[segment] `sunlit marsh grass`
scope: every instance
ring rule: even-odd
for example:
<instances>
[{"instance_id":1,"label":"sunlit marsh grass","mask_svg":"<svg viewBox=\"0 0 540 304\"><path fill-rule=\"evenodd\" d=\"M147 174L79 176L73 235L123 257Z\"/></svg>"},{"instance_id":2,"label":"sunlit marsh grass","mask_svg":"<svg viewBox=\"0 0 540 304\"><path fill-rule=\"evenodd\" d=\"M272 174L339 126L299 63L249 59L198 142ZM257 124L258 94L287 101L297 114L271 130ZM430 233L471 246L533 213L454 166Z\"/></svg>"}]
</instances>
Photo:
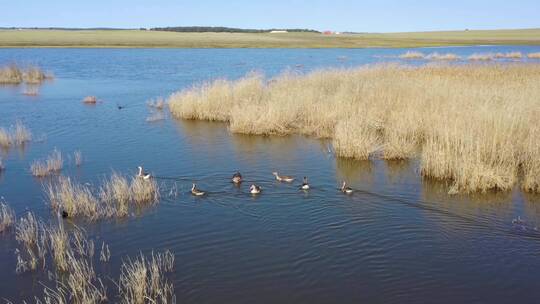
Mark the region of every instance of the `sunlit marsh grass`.
<instances>
[{"instance_id":1,"label":"sunlit marsh grass","mask_svg":"<svg viewBox=\"0 0 540 304\"><path fill-rule=\"evenodd\" d=\"M0 147L7 149L13 145L20 146L32 140L32 133L22 122L18 120L15 124L8 128L0 127Z\"/></svg>"},{"instance_id":2,"label":"sunlit marsh grass","mask_svg":"<svg viewBox=\"0 0 540 304\"><path fill-rule=\"evenodd\" d=\"M168 279L166 275L174 270L174 255L169 251L154 253L147 257L140 253L134 260L127 256L120 267L120 276L117 281L107 276L107 272L103 273L104 263L108 263L111 257L111 252L108 245L102 241L99 257L96 253L96 247L93 239L89 238L85 232L77 226L66 228L62 220L56 223L46 224L32 213L28 213L17 222L15 236L19 245L15 251L17 261L16 272L37 272L48 273L40 283L44 288L42 294L35 297L37 303L76 303L80 304L112 302L129 303L175 303L174 286ZM3 202L0 206L0 217L6 209L11 226L15 222L13 212ZM107 289L104 284L105 278L112 281L118 288L116 292Z\"/></svg>"},{"instance_id":3,"label":"sunlit marsh grass","mask_svg":"<svg viewBox=\"0 0 540 304\"><path fill-rule=\"evenodd\" d=\"M30 84L39 84L45 80L53 78L52 74L47 74L38 67L34 66L29 66L25 68L22 68L14 64L9 65L0 67L0 84L19 84L23 82Z\"/></svg>"},{"instance_id":4,"label":"sunlit marsh grass","mask_svg":"<svg viewBox=\"0 0 540 304\"><path fill-rule=\"evenodd\" d=\"M103 181L102 185L97 190L89 185L79 183L71 180L71 178L60 176L58 180L51 182L44 188L50 205L52 209L58 212L66 212L68 217L80 217L92 220L96 220L102 218L125 217L132 208L157 204L160 197L158 184L153 179L147 180L136 177L128 178L117 173L113 172L111 176Z\"/></svg>"},{"instance_id":5,"label":"sunlit marsh grass","mask_svg":"<svg viewBox=\"0 0 540 304\"><path fill-rule=\"evenodd\" d=\"M55 149L54 149L52 153L44 160L35 160L31 165L30 170L33 176L39 177L43 177L52 174L57 174L62 170L63 166L63 158L61 152Z\"/></svg>"},{"instance_id":6,"label":"sunlit marsh grass","mask_svg":"<svg viewBox=\"0 0 540 304\"><path fill-rule=\"evenodd\" d=\"M14 212L4 201L0 200L0 233L6 231L12 227L15 223L15 214Z\"/></svg>"},{"instance_id":7,"label":"sunlit marsh grass","mask_svg":"<svg viewBox=\"0 0 540 304\"><path fill-rule=\"evenodd\" d=\"M250 74L237 81L218 80L198 85L171 95L169 99L169 107L172 114L178 118L223 121L229 122L231 132L266 135L272 134L283 135L296 133L334 139L336 155L363 159L376 155L389 159L420 158L422 176L453 181L451 192L471 192L495 189L509 190L517 183L521 174L525 179L523 188L529 191L539 191L540 178L538 166L540 162L540 150L531 128L540 120L540 72L539 64L473 65L450 66L446 65L414 67L388 64L344 70L322 70L303 75L287 73L270 80L256 74Z\"/></svg>"}]
</instances>

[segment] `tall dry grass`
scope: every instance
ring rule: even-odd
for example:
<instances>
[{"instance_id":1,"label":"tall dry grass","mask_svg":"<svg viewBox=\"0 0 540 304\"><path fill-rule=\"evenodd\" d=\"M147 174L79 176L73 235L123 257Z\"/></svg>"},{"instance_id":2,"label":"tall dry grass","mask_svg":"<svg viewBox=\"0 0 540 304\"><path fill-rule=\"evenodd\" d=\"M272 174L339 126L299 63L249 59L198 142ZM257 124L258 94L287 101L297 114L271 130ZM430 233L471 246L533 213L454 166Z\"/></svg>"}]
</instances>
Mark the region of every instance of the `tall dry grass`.
<instances>
[{"instance_id":1,"label":"tall dry grass","mask_svg":"<svg viewBox=\"0 0 540 304\"><path fill-rule=\"evenodd\" d=\"M24 82L31 84L38 84L44 81L44 80L54 78L53 74L48 74L42 71L39 67L35 66L29 66L25 68L21 68L14 64L11 65L0 67L0 84L18 84Z\"/></svg>"},{"instance_id":2,"label":"tall dry grass","mask_svg":"<svg viewBox=\"0 0 540 304\"><path fill-rule=\"evenodd\" d=\"M174 255L169 251L165 251L164 253L152 254L151 258L145 258L142 254L134 260L129 259L122 264L120 278L118 286L122 303L131 304L158 303L174 303L175 301L173 284L166 280L164 274L172 271L174 266Z\"/></svg>"},{"instance_id":3,"label":"tall dry grass","mask_svg":"<svg viewBox=\"0 0 540 304\"><path fill-rule=\"evenodd\" d=\"M54 76L45 74L39 67L35 66L28 66L23 72L23 78L24 82L31 84L38 84L42 82L48 78L52 78Z\"/></svg>"},{"instance_id":4,"label":"tall dry grass","mask_svg":"<svg viewBox=\"0 0 540 304\"><path fill-rule=\"evenodd\" d=\"M495 54L489 53L474 53L468 57L469 60L474 61L489 61L493 60L496 56ZM499 58L503 58L505 57L501 57ZM505 55L503 54L502 54L503 56Z\"/></svg>"},{"instance_id":5,"label":"tall dry grass","mask_svg":"<svg viewBox=\"0 0 540 304\"><path fill-rule=\"evenodd\" d=\"M322 70L303 75L286 73L269 80L258 74L250 74L236 81L220 80L206 83L172 94L168 100L170 112L178 118L229 122L230 131L240 133L268 135L272 134L283 135L294 133L332 138L338 156L364 159L374 155L389 159L420 158L422 176L453 181L450 192L472 192L496 189L507 190L516 185L520 177L524 178L522 187L530 191L539 192L540 174L536 174L540 160L540 151L531 130L540 120L540 88L540 64L470 65L449 66L445 65L414 67L390 64L344 70Z\"/></svg>"},{"instance_id":6,"label":"tall dry grass","mask_svg":"<svg viewBox=\"0 0 540 304\"><path fill-rule=\"evenodd\" d=\"M22 82L23 80L23 76L21 71L16 65L12 64L12 65L0 67L0 84L18 84Z\"/></svg>"},{"instance_id":7,"label":"tall dry grass","mask_svg":"<svg viewBox=\"0 0 540 304\"><path fill-rule=\"evenodd\" d=\"M16 250L17 262L16 270L18 273L37 269L40 263L45 268L45 261L48 250L47 241L47 236L44 230L44 224L36 218L33 213L29 212L27 215L19 220L16 226L16 239L22 247L21 250Z\"/></svg>"},{"instance_id":8,"label":"tall dry grass","mask_svg":"<svg viewBox=\"0 0 540 304\"><path fill-rule=\"evenodd\" d=\"M0 201L0 233L1 233L10 229L15 223L15 214L13 210L3 201Z\"/></svg>"},{"instance_id":9,"label":"tall dry grass","mask_svg":"<svg viewBox=\"0 0 540 304\"><path fill-rule=\"evenodd\" d=\"M424 58L426 58L432 60L453 61L461 59L461 57L455 54L451 53L441 54L436 52L431 54L430 54Z\"/></svg>"},{"instance_id":10,"label":"tall dry grass","mask_svg":"<svg viewBox=\"0 0 540 304\"><path fill-rule=\"evenodd\" d=\"M115 172L113 172L109 179L105 180L101 188L100 193L100 197L102 201L109 211L105 213L113 214L118 217L123 217L128 215L129 209L129 204L132 196L130 186L130 184L125 176L123 176Z\"/></svg>"},{"instance_id":11,"label":"tall dry grass","mask_svg":"<svg viewBox=\"0 0 540 304\"><path fill-rule=\"evenodd\" d=\"M150 108L154 108L158 110L163 110L163 109L165 106L165 101L163 97L157 97L156 99L152 99L147 102L147 104Z\"/></svg>"},{"instance_id":12,"label":"tall dry grass","mask_svg":"<svg viewBox=\"0 0 540 304\"><path fill-rule=\"evenodd\" d=\"M6 149L10 147L12 143L11 135L10 135L9 131L4 128L0 127L0 147Z\"/></svg>"},{"instance_id":13,"label":"tall dry grass","mask_svg":"<svg viewBox=\"0 0 540 304\"><path fill-rule=\"evenodd\" d=\"M32 133L21 121L17 120L15 124L8 129L0 127L0 147L6 149L13 145L21 146L32 140Z\"/></svg>"},{"instance_id":14,"label":"tall dry grass","mask_svg":"<svg viewBox=\"0 0 540 304\"><path fill-rule=\"evenodd\" d=\"M137 177L133 177L131 181L130 188L131 197L134 203L138 204L151 205L158 203L160 198L159 187L154 179L147 180Z\"/></svg>"},{"instance_id":15,"label":"tall dry grass","mask_svg":"<svg viewBox=\"0 0 540 304\"><path fill-rule=\"evenodd\" d=\"M55 223L45 224L32 213L28 213L16 224L16 239L20 246L15 251L17 258L17 273L28 271L35 271L39 269L47 276L42 276L47 282L40 282L44 287L43 296L35 295L36 303L73 303L82 304L111 302L134 303L175 303L174 286L165 276L174 270L174 255L168 250L162 253L152 254L149 258L141 254L134 260L128 258L121 266L119 280L112 280L118 287L118 292L112 294L107 291L103 278L108 274L104 273L98 274L97 269L104 271L104 267L95 268L97 263L107 263L112 256L108 245L102 242L99 258L95 254L95 244L82 229L77 227L65 228L62 221ZM8 211L10 220L14 221L12 211Z\"/></svg>"},{"instance_id":16,"label":"tall dry grass","mask_svg":"<svg viewBox=\"0 0 540 304\"><path fill-rule=\"evenodd\" d=\"M14 139L15 144L20 145L22 145L32 140L32 134L31 132L21 121L17 121L15 124L14 129L12 135L13 141Z\"/></svg>"},{"instance_id":17,"label":"tall dry grass","mask_svg":"<svg viewBox=\"0 0 540 304\"><path fill-rule=\"evenodd\" d=\"M97 190L88 185L75 182L68 177L60 176L58 180L50 183L45 187L45 192L49 203L52 209L58 212L66 212L69 217L81 217L91 220L95 220L104 218L123 217L127 216L132 208L144 206L150 206L158 203L160 198L159 187L154 180L145 180L140 178L134 177L129 181L126 177L114 172L111 176L103 181L102 185Z\"/></svg>"},{"instance_id":18,"label":"tall dry grass","mask_svg":"<svg viewBox=\"0 0 540 304\"><path fill-rule=\"evenodd\" d=\"M501 58L516 59L520 59L524 56L523 55L522 53L517 51L512 51L514 52L501 53L497 53L493 56L496 58Z\"/></svg>"},{"instance_id":19,"label":"tall dry grass","mask_svg":"<svg viewBox=\"0 0 540 304\"><path fill-rule=\"evenodd\" d=\"M101 212L100 203L97 197L92 192L89 186L88 186L74 182L68 177L60 176L59 181L49 183L45 189L49 203L52 209L61 212L67 212L69 217L83 217L91 219L96 219L101 217Z\"/></svg>"},{"instance_id":20,"label":"tall dry grass","mask_svg":"<svg viewBox=\"0 0 540 304\"><path fill-rule=\"evenodd\" d=\"M67 231L60 221L58 225L45 225L30 212L26 217L22 218L17 226L16 240L22 245L17 250L17 272L36 270L37 266L41 266L44 272L49 272L48 278L55 281L55 287L45 287L44 294L44 303L101 303L107 300L106 290L102 281L96 274L94 267L94 241L89 239L83 231L77 228ZM46 265L50 262L50 266Z\"/></svg>"},{"instance_id":21,"label":"tall dry grass","mask_svg":"<svg viewBox=\"0 0 540 304\"><path fill-rule=\"evenodd\" d=\"M413 51L407 51L407 52L399 56L399 58L404 59L421 59L425 58L425 54L421 53L423 52Z\"/></svg>"},{"instance_id":22,"label":"tall dry grass","mask_svg":"<svg viewBox=\"0 0 540 304\"><path fill-rule=\"evenodd\" d=\"M83 162L83 158L82 153L80 150L75 150L73 154L74 161L76 166L79 167L81 166Z\"/></svg>"},{"instance_id":23,"label":"tall dry grass","mask_svg":"<svg viewBox=\"0 0 540 304\"><path fill-rule=\"evenodd\" d=\"M33 176L39 177L43 177L51 174L55 174L61 171L63 167L63 158L61 152L55 149L54 149L52 153L44 160L37 160L33 161L30 167L30 170Z\"/></svg>"}]
</instances>

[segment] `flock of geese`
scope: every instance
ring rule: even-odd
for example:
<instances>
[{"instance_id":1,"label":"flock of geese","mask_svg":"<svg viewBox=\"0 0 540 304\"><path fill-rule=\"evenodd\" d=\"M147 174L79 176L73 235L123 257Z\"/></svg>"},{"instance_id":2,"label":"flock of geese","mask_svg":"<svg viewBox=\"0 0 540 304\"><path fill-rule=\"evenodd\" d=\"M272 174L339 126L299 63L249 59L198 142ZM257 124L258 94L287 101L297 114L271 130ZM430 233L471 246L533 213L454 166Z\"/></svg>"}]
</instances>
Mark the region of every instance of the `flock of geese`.
<instances>
[{"instance_id":1,"label":"flock of geese","mask_svg":"<svg viewBox=\"0 0 540 304\"><path fill-rule=\"evenodd\" d=\"M281 182L292 183L295 179L294 177L282 175L279 175L277 171L272 173L274 175L277 181ZM240 185L243 181L242 174L238 171L232 175L231 181L236 185ZM152 178L152 176L150 173L146 173L141 166L139 166L137 176L145 180ZM198 189L195 183L193 182L191 190L192 195L197 196L202 196L206 194L206 192L202 190ZM256 195L262 193L262 187L256 184L252 184L249 189L251 194ZM353 189L347 186L344 180L339 190L346 194L353 194ZM311 188L306 177L305 176L299 190L307 191Z\"/></svg>"}]
</instances>

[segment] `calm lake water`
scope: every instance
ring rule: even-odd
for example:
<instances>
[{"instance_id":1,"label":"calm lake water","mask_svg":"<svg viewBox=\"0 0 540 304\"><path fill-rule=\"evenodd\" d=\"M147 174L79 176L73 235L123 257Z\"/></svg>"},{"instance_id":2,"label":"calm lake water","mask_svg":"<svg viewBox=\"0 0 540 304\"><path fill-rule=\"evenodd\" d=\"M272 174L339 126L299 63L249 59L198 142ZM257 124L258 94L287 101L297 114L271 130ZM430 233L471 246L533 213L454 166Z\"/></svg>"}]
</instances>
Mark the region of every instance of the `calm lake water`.
<instances>
[{"instance_id":1,"label":"calm lake water","mask_svg":"<svg viewBox=\"0 0 540 304\"><path fill-rule=\"evenodd\" d=\"M0 64L36 64L54 73L56 78L40 87L38 97L22 95L24 86L0 86L0 126L6 127L21 119L39 140L21 149L14 148L2 154L6 169L0 176L0 193L20 217L29 209L46 220L52 217L43 195L42 182L30 175L29 166L33 160L45 157L56 147L66 155L80 148L86 161L79 169L67 157L62 174L96 185L113 170L133 175L140 164L157 176L165 197L158 206L121 221L72 222L85 228L91 237L109 244L112 255L107 271L116 279L121 261L128 256L170 249L176 256L175 272L171 275L178 303L510 303L536 303L540 297L540 236L533 228L540 225L540 198L518 191L474 196L447 196L448 185L440 182L421 180L416 162L356 161L338 159L328 153L327 142L299 136L263 137L229 134L226 124L175 120L167 114L164 121L146 123L150 111L145 102L202 81L225 77L235 79L254 69L272 77L286 70L302 72L328 67L350 67L385 61L397 61L394 57L406 51L402 49L210 49L0 49ZM19 303L41 293L40 274L15 274L14 233L0 235L0 297ZM420 49L424 52L450 52L465 56L478 52L539 52L540 47L501 46ZM276 183L270 173L275 170L298 177L309 176L313 189L308 193L298 192L298 183L290 185ZM239 169L246 179L263 185L264 193L255 198L248 194L248 181L241 188L232 187L229 177ZM335 189L344 178L358 191L353 196L344 196ZM196 199L187 193L193 180L210 194ZM96 95L104 102L86 107L80 102L86 95ZM178 197L168 197L167 192L175 183L180 191ZM511 221L519 216L527 222L525 227L515 227Z\"/></svg>"}]
</instances>

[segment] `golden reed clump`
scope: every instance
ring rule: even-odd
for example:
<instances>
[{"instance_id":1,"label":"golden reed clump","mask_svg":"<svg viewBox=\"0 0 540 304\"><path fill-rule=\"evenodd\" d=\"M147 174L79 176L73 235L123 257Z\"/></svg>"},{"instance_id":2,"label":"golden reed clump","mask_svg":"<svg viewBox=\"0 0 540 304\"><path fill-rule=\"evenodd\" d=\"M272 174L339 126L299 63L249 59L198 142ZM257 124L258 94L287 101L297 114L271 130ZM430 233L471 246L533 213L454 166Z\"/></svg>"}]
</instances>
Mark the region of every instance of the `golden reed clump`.
<instances>
[{"instance_id":1,"label":"golden reed clump","mask_svg":"<svg viewBox=\"0 0 540 304\"><path fill-rule=\"evenodd\" d=\"M4 199L0 199L0 233L6 231L12 227L15 223L15 214L13 210L2 200Z\"/></svg>"},{"instance_id":2,"label":"golden reed clump","mask_svg":"<svg viewBox=\"0 0 540 304\"><path fill-rule=\"evenodd\" d=\"M63 160L61 152L56 149L54 149L52 153L44 160L37 160L33 161L30 167L30 170L33 176L40 177L44 177L53 174L57 174L62 170L63 166Z\"/></svg>"},{"instance_id":3,"label":"golden reed clump","mask_svg":"<svg viewBox=\"0 0 540 304\"><path fill-rule=\"evenodd\" d=\"M522 186L526 191L540 192L540 151L534 127L540 119L540 64L444 65L430 65L415 67L392 64L385 64L345 70L322 70L303 75L286 73L267 81L259 74L250 74L237 81L218 80L172 94L168 100L170 112L178 118L229 122L231 132L267 135L272 134L283 135L295 133L333 139L337 156L365 159L375 154L387 159L399 159L419 157L422 176L453 181L451 192L460 193L494 190L510 190L523 177Z\"/></svg>"},{"instance_id":4,"label":"golden reed clump","mask_svg":"<svg viewBox=\"0 0 540 304\"><path fill-rule=\"evenodd\" d=\"M7 129L0 127L0 148L8 149L13 145L20 146L24 145L32 140L32 133L22 122L18 120L14 125Z\"/></svg>"},{"instance_id":5,"label":"golden reed clump","mask_svg":"<svg viewBox=\"0 0 540 304\"><path fill-rule=\"evenodd\" d=\"M126 177L114 172L111 176L103 181L103 183L97 190L88 185L75 182L68 177L60 176L58 180L47 184L44 190L51 208L59 213L65 212L68 217L79 217L91 220L95 220L104 218L123 217L127 216L132 208L156 205L160 199L159 187L154 179L146 180L134 176L129 182Z\"/></svg>"},{"instance_id":6,"label":"golden reed clump","mask_svg":"<svg viewBox=\"0 0 540 304\"><path fill-rule=\"evenodd\" d=\"M52 74L48 74L42 71L39 67L33 66L29 66L25 68L21 68L14 64L11 65L0 67L0 84L19 84L23 82L30 84L39 84L47 79L51 79L55 77Z\"/></svg>"}]
</instances>

